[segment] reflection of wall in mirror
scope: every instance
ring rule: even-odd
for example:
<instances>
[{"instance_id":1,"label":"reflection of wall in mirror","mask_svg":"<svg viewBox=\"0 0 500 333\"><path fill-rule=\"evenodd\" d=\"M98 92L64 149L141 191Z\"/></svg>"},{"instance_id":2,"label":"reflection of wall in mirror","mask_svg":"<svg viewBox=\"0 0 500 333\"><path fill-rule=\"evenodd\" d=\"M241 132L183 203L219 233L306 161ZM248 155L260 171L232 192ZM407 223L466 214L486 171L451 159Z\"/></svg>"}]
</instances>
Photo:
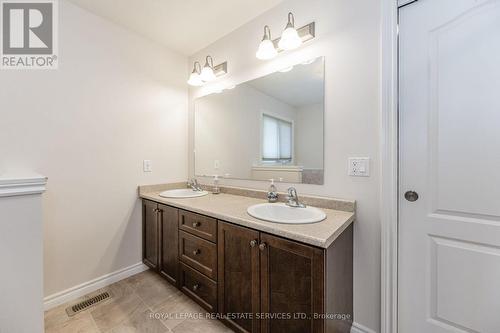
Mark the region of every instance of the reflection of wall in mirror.
<instances>
[{"instance_id":1,"label":"reflection of wall in mirror","mask_svg":"<svg viewBox=\"0 0 500 333\"><path fill-rule=\"evenodd\" d=\"M324 148L323 144L324 138L324 129L323 125L324 119L324 105L323 107L323 103L303 106L297 108L297 113L295 131L295 142L296 164L303 166L302 177L302 182L309 184L324 184L324 173L323 169L324 161Z\"/></svg>"},{"instance_id":2,"label":"reflection of wall in mirror","mask_svg":"<svg viewBox=\"0 0 500 333\"><path fill-rule=\"evenodd\" d=\"M220 94L215 94L204 97L196 101L195 110L195 144L196 150L195 165L196 175L229 174L233 178L252 179L252 165L260 165L260 141L261 113L265 112L288 119L295 120L295 109L289 105L267 95L248 85L244 84ZM218 169L214 168L218 163Z\"/></svg>"}]
</instances>

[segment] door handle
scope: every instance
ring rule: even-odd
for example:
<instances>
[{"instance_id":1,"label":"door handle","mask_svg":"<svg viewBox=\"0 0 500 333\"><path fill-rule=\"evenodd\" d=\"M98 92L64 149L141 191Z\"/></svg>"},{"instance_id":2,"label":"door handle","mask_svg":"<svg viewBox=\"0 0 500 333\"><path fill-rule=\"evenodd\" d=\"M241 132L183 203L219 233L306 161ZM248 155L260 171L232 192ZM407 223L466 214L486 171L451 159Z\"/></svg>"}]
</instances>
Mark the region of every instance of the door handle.
<instances>
[{"instance_id":1,"label":"door handle","mask_svg":"<svg viewBox=\"0 0 500 333\"><path fill-rule=\"evenodd\" d=\"M419 196L417 192L410 190L405 193L404 196L407 201L414 202L418 200L419 198Z\"/></svg>"}]
</instances>

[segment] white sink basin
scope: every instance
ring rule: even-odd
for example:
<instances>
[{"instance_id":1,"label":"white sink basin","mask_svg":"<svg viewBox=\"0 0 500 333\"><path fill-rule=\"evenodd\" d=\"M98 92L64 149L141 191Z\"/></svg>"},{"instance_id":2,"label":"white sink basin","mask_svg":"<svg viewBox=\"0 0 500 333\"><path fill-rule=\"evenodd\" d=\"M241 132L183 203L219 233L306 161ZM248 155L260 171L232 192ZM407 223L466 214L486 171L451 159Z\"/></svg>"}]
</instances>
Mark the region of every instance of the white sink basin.
<instances>
[{"instance_id":1,"label":"white sink basin","mask_svg":"<svg viewBox=\"0 0 500 333\"><path fill-rule=\"evenodd\" d=\"M320 222L326 218L326 214L322 210L313 207L299 208L290 207L283 203L264 203L251 206L247 209L247 213L251 216L261 220L278 223L293 224L303 224Z\"/></svg>"},{"instance_id":2,"label":"white sink basin","mask_svg":"<svg viewBox=\"0 0 500 333\"><path fill-rule=\"evenodd\" d=\"M204 196L208 194L208 192L206 191L195 191L191 189L175 189L173 190L169 190L162 192L159 194L161 197L170 198L191 198Z\"/></svg>"}]
</instances>

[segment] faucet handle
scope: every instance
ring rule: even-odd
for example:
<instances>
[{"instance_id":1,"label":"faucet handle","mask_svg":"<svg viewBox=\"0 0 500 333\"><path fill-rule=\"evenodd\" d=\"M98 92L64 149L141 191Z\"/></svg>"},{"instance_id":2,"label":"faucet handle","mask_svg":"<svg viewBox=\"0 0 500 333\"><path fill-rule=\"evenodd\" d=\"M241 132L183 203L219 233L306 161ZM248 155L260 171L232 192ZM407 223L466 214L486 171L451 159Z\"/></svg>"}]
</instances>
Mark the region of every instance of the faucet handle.
<instances>
[{"instance_id":1,"label":"faucet handle","mask_svg":"<svg viewBox=\"0 0 500 333\"><path fill-rule=\"evenodd\" d=\"M297 192L295 188L293 187L289 187L287 190L289 196L293 198L293 197L297 197Z\"/></svg>"}]
</instances>

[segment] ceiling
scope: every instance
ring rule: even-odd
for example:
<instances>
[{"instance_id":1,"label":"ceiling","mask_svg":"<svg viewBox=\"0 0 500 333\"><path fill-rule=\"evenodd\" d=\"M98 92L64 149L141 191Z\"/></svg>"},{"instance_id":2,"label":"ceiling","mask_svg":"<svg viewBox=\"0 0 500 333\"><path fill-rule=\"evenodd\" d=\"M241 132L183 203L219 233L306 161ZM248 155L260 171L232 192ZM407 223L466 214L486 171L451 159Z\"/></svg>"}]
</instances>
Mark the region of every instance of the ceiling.
<instances>
[{"instance_id":1,"label":"ceiling","mask_svg":"<svg viewBox=\"0 0 500 333\"><path fill-rule=\"evenodd\" d=\"M283 1L282 0L153 0L69 0L69 1L102 17L130 29L175 51L184 55L191 55L202 49Z\"/></svg>"},{"instance_id":2,"label":"ceiling","mask_svg":"<svg viewBox=\"0 0 500 333\"><path fill-rule=\"evenodd\" d=\"M289 105L296 107L302 107L319 103L323 103L324 99L324 59L320 57L310 64L299 64L293 67L293 69L287 72L276 72L266 76L247 82L251 86L267 95L275 98Z\"/></svg>"}]
</instances>

